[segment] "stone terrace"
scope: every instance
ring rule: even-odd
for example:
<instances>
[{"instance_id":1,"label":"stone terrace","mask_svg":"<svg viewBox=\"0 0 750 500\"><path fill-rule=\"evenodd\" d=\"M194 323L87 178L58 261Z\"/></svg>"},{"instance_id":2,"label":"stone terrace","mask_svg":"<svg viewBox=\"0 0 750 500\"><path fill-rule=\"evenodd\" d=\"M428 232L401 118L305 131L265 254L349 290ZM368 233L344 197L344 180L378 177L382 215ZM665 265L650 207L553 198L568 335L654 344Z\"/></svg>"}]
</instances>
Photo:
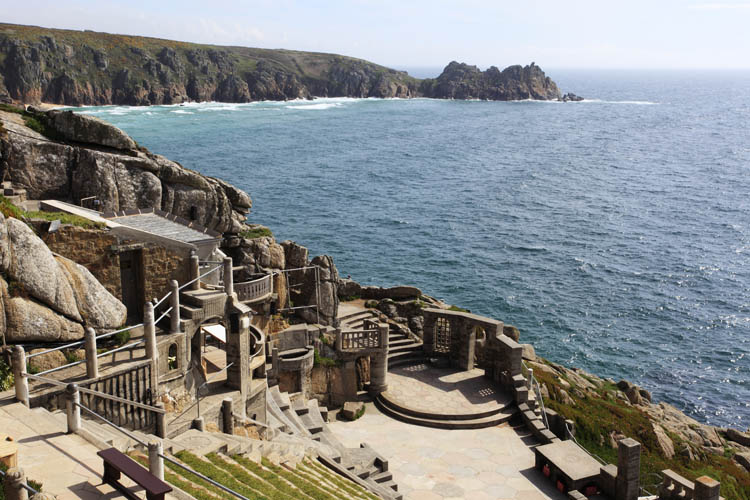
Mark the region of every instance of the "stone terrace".
<instances>
[{"instance_id":1,"label":"stone terrace","mask_svg":"<svg viewBox=\"0 0 750 500\"><path fill-rule=\"evenodd\" d=\"M389 459L389 468L405 499L416 500L470 499L475 500L516 499L520 500L565 499L541 473L534 469L534 453L529 446L536 443L532 437L507 425L475 430L444 430L406 424L384 415L373 404L368 404L364 416L353 422L335 421L328 426L346 446L355 447L361 442L376 443L378 452Z\"/></svg>"}]
</instances>

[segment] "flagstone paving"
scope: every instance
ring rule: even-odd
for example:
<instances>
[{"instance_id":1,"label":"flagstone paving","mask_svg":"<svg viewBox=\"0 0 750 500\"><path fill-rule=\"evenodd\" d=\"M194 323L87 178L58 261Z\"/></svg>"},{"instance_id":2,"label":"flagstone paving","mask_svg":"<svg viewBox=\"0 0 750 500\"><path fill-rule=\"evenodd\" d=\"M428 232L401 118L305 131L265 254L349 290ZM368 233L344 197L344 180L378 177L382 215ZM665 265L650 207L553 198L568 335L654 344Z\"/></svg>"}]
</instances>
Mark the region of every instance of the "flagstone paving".
<instances>
[{"instance_id":1,"label":"flagstone paving","mask_svg":"<svg viewBox=\"0 0 750 500\"><path fill-rule=\"evenodd\" d=\"M335 421L327 425L345 446L356 447L363 442L371 444L389 463L389 469L406 500L456 500L460 499L483 500L514 499L523 500L565 500L565 496L555 490L547 479L534 469L534 454L528 445L536 443L533 438L506 425L476 430L444 430L406 424L384 415L373 404L367 404L366 412L361 418L353 422ZM389 376L389 385L393 381Z\"/></svg>"}]
</instances>

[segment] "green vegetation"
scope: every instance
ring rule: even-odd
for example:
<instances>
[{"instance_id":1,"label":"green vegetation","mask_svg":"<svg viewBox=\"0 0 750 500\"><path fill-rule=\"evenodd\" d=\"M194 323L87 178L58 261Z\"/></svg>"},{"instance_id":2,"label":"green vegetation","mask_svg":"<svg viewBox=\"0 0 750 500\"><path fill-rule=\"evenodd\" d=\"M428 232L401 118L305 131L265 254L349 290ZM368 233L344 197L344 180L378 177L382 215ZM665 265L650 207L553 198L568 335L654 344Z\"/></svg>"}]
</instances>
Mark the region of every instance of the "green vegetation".
<instances>
[{"instance_id":1,"label":"green vegetation","mask_svg":"<svg viewBox=\"0 0 750 500\"><path fill-rule=\"evenodd\" d=\"M118 347L124 345L129 341L131 337L130 330L126 330L124 331L118 332L118 333L114 335L115 342L117 343Z\"/></svg>"},{"instance_id":2,"label":"green vegetation","mask_svg":"<svg viewBox=\"0 0 750 500\"><path fill-rule=\"evenodd\" d=\"M13 105L2 103L0 103L0 111L10 112L11 113L15 113L21 115L24 113L24 109Z\"/></svg>"},{"instance_id":3,"label":"green vegetation","mask_svg":"<svg viewBox=\"0 0 750 500\"><path fill-rule=\"evenodd\" d=\"M6 217L10 217L25 221L33 219L51 221L58 220L63 224L67 224L85 228L102 228L106 226L102 223L90 221L82 217L62 212L27 211L19 207L14 204L4 196L0 194L0 212Z\"/></svg>"},{"instance_id":4,"label":"green vegetation","mask_svg":"<svg viewBox=\"0 0 750 500\"><path fill-rule=\"evenodd\" d=\"M358 295L347 295L349 296L344 296L340 297L340 301L344 302L348 302L356 300L359 300L361 297Z\"/></svg>"},{"instance_id":5,"label":"green vegetation","mask_svg":"<svg viewBox=\"0 0 750 500\"><path fill-rule=\"evenodd\" d=\"M341 363L338 361L331 358L320 355L318 349L314 349L314 366L321 366L330 367L339 366Z\"/></svg>"},{"instance_id":6,"label":"green vegetation","mask_svg":"<svg viewBox=\"0 0 750 500\"><path fill-rule=\"evenodd\" d=\"M0 104L0 111L3 111L16 114L21 115L26 126L31 129L50 139L54 139L58 138L57 132L46 124L43 119L33 113L29 112L22 108L6 104Z\"/></svg>"},{"instance_id":7,"label":"green vegetation","mask_svg":"<svg viewBox=\"0 0 750 500\"><path fill-rule=\"evenodd\" d=\"M81 359L78 355L77 351L73 350L67 350L63 351L63 355L64 355L68 364L73 363L74 363L81 360Z\"/></svg>"},{"instance_id":8,"label":"green vegetation","mask_svg":"<svg viewBox=\"0 0 750 500\"><path fill-rule=\"evenodd\" d=\"M10 389L14 384L14 378L11 367L4 361L0 359L0 392Z\"/></svg>"},{"instance_id":9,"label":"green vegetation","mask_svg":"<svg viewBox=\"0 0 750 500\"><path fill-rule=\"evenodd\" d=\"M316 473L321 476L334 485L340 490L352 495L371 500L378 500L379 498L356 484L343 479L338 475L333 473L323 466L314 460L306 461L298 466L297 472L306 471L312 474Z\"/></svg>"},{"instance_id":10,"label":"green vegetation","mask_svg":"<svg viewBox=\"0 0 750 500\"><path fill-rule=\"evenodd\" d=\"M266 227L261 226L244 230L239 233L239 236L246 239L252 239L264 237L272 237L273 235L271 230Z\"/></svg>"},{"instance_id":11,"label":"green vegetation","mask_svg":"<svg viewBox=\"0 0 750 500\"><path fill-rule=\"evenodd\" d=\"M550 397L544 399L545 406L574 421L577 441L591 453L610 463L617 463L617 452L610 444L610 436L614 433L621 433L642 443L641 466L641 482L644 487L653 489L655 475L666 469L670 469L692 481L705 474L721 482L721 494L728 500L750 500L750 474L736 464L728 456L696 451L696 461L678 454L669 459L662 455L651 421L647 415L636 406L631 406L615 397L616 387L610 383L603 383L594 393L578 389L571 380L565 380L572 386L566 390L572 404L561 403L565 398L560 396L563 389L556 375L536 368L534 373L540 384L546 387ZM681 450L688 444L671 434L676 450Z\"/></svg>"},{"instance_id":12,"label":"green vegetation","mask_svg":"<svg viewBox=\"0 0 750 500\"><path fill-rule=\"evenodd\" d=\"M366 308L377 308L378 304L378 301L374 300L367 300L364 305L365 305Z\"/></svg>"},{"instance_id":13,"label":"green vegetation","mask_svg":"<svg viewBox=\"0 0 750 500\"><path fill-rule=\"evenodd\" d=\"M356 413L354 416L354 420L356 420L362 417L364 414L366 410L366 407L363 405Z\"/></svg>"},{"instance_id":14,"label":"green vegetation","mask_svg":"<svg viewBox=\"0 0 750 500\"><path fill-rule=\"evenodd\" d=\"M215 465L246 485L261 493L263 496L272 500L295 500L299 497L291 486L277 475L264 469L251 460L238 456L231 457L240 465L230 463L215 454L210 454L205 456Z\"/></svg>"},{"instance_id":15,"label":"green vegetation","mask_svg":"<svg viewBox=\"0 0 750 500\"><path fill-rule=\"evenodd\" d=\"M454 305L453 305L447 310L451 311L458 312L470 313L470 310Z\"/></svg>"}]
</instances>

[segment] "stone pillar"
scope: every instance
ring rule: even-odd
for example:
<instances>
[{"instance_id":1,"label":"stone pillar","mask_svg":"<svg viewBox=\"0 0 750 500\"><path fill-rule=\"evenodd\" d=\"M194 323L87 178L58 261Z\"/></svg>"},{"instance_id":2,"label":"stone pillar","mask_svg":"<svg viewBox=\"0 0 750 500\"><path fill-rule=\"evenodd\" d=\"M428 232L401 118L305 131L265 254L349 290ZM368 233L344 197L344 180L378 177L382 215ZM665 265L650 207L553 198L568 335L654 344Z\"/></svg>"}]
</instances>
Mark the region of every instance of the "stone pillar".
<instances>
[{"instance_id":1,"label":"stone pillar","mask_svg":"<svg viewBox=\"0 0 750 500\"><path fill-rule=\"evenodd\" d=\"M423 334L423 349L426 357L430 357L434 353L435 333L435 328L436 314L425 311L424 313Z\"/></svg>"},{"instance_id":2,"label":"stone pillar","mask_svg":"<svg viewBox=\"0 0 750 500\"><path fill-rule=\"evenodd\" d=\"M232 364L227 370L227 386L240 391L242 395L243 407L250 388L251 376L249 372L250 352L250 319L251 309L230 297L229 307L226 349L226 359L227 365Z\"/></svg>"},{"instance_id":3,"label":"stone pillar","mask_svg":"<svg viewBox=\"0 0 750 500\"><path fill-rule=\"evenodd\" d=\"M12 364L15 387L15 396L18 401L29 407L29 395L28 378L24 376L26 369L26 358L24 348L20 345L15 345L12 352Z\"/></svg>"},{"instance_id":4,"label":"stone pillar","mask_svg":"<svg viewBox=\"0 0 750 500\"><path fill-rule=\"evenodd\" d=\"M342 332L340 328L336 328L335 331L335 335L334 348L337 352L341 352L343 344L343 337Z\"/></svg>"},{"instance_id":5,"label":"stone pillar","mask_svg":"<svg viewBox=\"0 0 750 500\"><path fill-rule=\"evenodd\" d=\"M234 424L233 405L233 401L231 397L227 397L222 402L222 424L223 422L222 430L224 433L232 435L234 430Z\"/></svg>"},{"instance_id":6,"label":"stone pillar","mask_svg":"<svg viewBox=\"0 0 750 500\"><path fill-rule=\"evenodd\" d=\"M223 271L224 289L225 293L229 296L234 293L233 280L233 260L229 257L223 258Z\"/></svg>"},{"instance_id":7,"label":"stone pillar","mask_svg":"<svg viewBox=\"0 0 750 500\"><path fill-rule=\"evenodd\" d=\"M85 356L86 362L87 378L98 378L99 374L98 367L97 348L96 333L92 327L86 327L84 334Z\"/></svg>"},{"instance_id":8,"label":"stone pillar","mask_svg":"<svg viewBox=\"0 0 750 500\"><path fill-rule=\"evenodd\" d=\"M639 495L640 455L642 445L629 437L618 442L618 464L616 482L616 500L637 500Z\"/></svg>"},{"instance_id":9,"label":"stone pillar","mask_svg":"<svg viewBox=\"0 0 750 500\"><path fill-rule=\"evenodd\" d=\"M200 290L200 280L196 279L200 276L200 267L199 258L197 254L193 254L190 256L189 271L189 281L196 280L189 287L190 290Z\"/></svg>"},{"instance_id":10,"label":"stone pillar","mask_svg":"<svg viewBox=\"0 0 750 500\"><path fill-rule=\"evenodd\" d=\"M21 468L14 467L7 470L3 486L5 500L28 500L28 492L23 486L26 482L26 478L24 472Z\"/></svg>"},{"instance_id":11,"label":"stone pillar","mask_svg":"<svg viewBox=\"0 0 750 500\"><path fill-rule=\"evenodd\" d=\"M170 316L170 334L180 333L180 308L179 283L175 280L171 280L170 285L171 289L170 302L171 309Z\"/></svg>"},{"instance_id":12,"label":"stone pillar","mask_svg":"<svg viewBox=\"0 0 750 500\"><path fill-rule=\"evenodd\" d=\"M461 321L451 321L451 329L454 335L458 335L461 343L458 350L458 355L456 361L459 369L468 371L472 370L474 366L476 335L476 331L474 327L465 320ZM450 356L453 357L453 351Z\"/></svg>"},{"instance_id":13,"label":"stone pillar","mask_svg":"<svg viewBox=\"0 0 750 500\"><path fill-rule=\"evenodd\" d=\"M144 309L144 316L143 327L145 343L146 355L151 361L150 379L151 389L155 397L158 395L158 379L159 373L158 352L156 338L155 325L154 308L152 302L146 302Z\"/></svg>"},{"instance_id":14,"label":"stone pillar","mask_svg":"<svg viewBox=\"0 0 750 500\"><path fill-rule=\"evenodd\" d=\"M77 405L80 404L80 393L76 384L72 383L67 385L66 390L66 402L67 424L67 433L76 433L81 427L80 407Z\"/></svg>"},{"instance_id":15,"label":"stone pillar","mask_svg":"<svg viewBox=\"0 0 750 500\"><path fill-rule=\"evenodd\" d=\"M193 428L201 432L205 432L205 422L203 417L201 416L200 416L192 420L192 428Z\"/></svg>"},{"instance_id":16,"label":"stone pillar","mask_svg":"<svg viewBox=\"0 0 750 500\"><path fill-rule=\"evenodd\" d=\"M389 326L385 323L379 323L378 328L381 351L377 354L370 357L370 383L368 387L368 392L373 396L378 394L387 390L388 353L389 347L389 336L388 338Z\"/></svg>"},{"instance_id":17,"label":"stone pillar","mask_svg":"<svg viewBox=\"0 0 750 500\"><path fill-rule=\"evenodd\" d=\"M157 413L156 416L155 434L160 438L165 439L167 438L167 428L166 413ZM154 406L161 409L161 410L165 410L165 403L160 401L156 402Z\"/></svg>"},{"instance_id":18,"label":"stone pillar","mask_svg":"<svg viewBox=\"0 0 750 500\"><path fill-rule=\"evenodd\" d=\"M163 481L164 479L164 464L162 456L163 452L163 446L161 441L156 440L148 443L149 467L149 472Z\"/></svg>"},{"instance_id":19,"label":"stone pillar","mask_svg":"<svg viewBox=\"0 0 750 500\"><path fill-rule=\"evenodd\" d=\"M694 482L694 500L719 500L720 496L720 483L712 478L705 476L701 476Z\"/></svg>"}]
</instances>

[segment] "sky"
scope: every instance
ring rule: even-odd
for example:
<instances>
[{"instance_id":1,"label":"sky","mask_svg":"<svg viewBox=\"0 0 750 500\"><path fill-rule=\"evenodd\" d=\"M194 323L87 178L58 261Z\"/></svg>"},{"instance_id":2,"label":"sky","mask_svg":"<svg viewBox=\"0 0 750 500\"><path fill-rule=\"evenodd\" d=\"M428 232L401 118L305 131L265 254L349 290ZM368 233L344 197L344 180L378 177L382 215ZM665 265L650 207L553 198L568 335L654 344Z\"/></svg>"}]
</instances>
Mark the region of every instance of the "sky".
<instances>
[{"instance_id":1,"label":"sky","mask_svg":"<svg viewBox=\"0 0 750 500\"><path fill-rule=\"evenodd\" d=\"M662 0L565 0L488 1L408 0L259 0L253 1L157 0L99 1L88 0L7 2L0 15L0 22L70 29L83 29L214 44L331 52L357 57L400 69L446 66L452 59L484 67L536 63L544 68L642 68L647 69L750 68L750 1Z\"/></svg>"}]
</instances>

